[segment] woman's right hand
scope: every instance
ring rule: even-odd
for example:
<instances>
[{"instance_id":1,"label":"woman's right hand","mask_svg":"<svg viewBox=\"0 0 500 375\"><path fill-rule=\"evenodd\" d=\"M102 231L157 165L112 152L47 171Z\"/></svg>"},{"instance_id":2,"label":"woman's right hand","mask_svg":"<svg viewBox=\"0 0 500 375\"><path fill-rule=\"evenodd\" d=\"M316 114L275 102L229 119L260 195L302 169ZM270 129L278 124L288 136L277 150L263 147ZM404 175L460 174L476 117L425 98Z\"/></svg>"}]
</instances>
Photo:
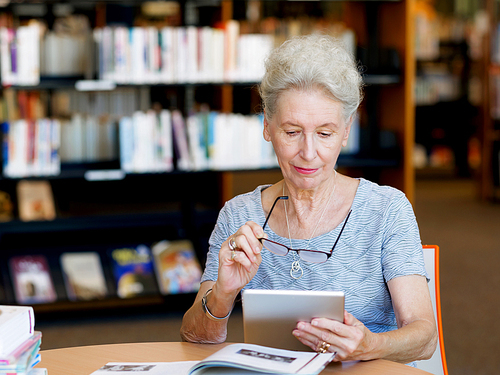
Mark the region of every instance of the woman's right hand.
<instances>
[{"instance_id":1,"label":"woman's right hand","mask_svg":"<svg viewBox=\"0 0 500 375\"><path fill-rule=\"evenodd\" d=\"M264 232L261 226L252 221L248 221L223 243L219 253L219 265L218 278L216 284L216 288L219 293L236 296L239 292L255 275L260 265L262 259L260 254L262 247L259 239L267 237ZM231 250L230 243L234 246L235 250Z\"/></svg>"}]
</instances>

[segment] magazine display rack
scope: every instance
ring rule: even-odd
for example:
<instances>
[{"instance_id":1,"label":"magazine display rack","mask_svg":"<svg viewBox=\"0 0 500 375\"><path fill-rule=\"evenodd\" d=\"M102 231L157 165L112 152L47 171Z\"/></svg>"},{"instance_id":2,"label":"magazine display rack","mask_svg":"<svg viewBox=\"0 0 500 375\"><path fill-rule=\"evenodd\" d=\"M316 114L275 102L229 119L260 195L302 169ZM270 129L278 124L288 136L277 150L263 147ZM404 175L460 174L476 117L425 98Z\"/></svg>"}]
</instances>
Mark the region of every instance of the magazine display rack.
<instances>
[{"instance_id":1,"label":"magazine display rack","mask_svg":"<svg viewBox=\"0 0 500 375\"><path fill-rule=\"evenodd\" d=\"M65 50L100 62L97 70L61 66L45 52L48 42L57 45L60 34L48 34L40 51L42 72L66 71L65 77L16 74L17 69L32 69L32 65L13 68L13 50L3 50L2 56L9 56L7 63L2 63L2 93L3 168L0 180L0 219L7 220L0 224L0 268L1 276L0 301L17 303L11 258L24 256L45 257L44 266L50 273L56 298L34 306L39 311L62 311L155 304L166 307L177 292L165 292L165 284L158 280L159 272L153 247L163 241L189 240L200 265L204 263L208 239L220 208L227 199L263 184L279 181L281 173L263 147L259 155L267 154L260 163L255 163L255 155L245 154L238 165L219 164L229 158L210 154L223 148L205 144L188 167L182 160L182 149L194 150L200 133L187 133L202 128L216 110L219 123L254 120L259 110L259 100L254 88L261 71L249 61L239 71L231 58L224 62L225 70L212 73L203 70L194 76L189 73L191 58L178 56L178 66L184 69L182 79L174 80L169 71L160 71L158 47L170 37L168 32L181 32L186 41L195 34L212 42L204 53L217 58L222 47L216 42L223 32L230 40L241 36L250 51L255 45L270 46L269 29L278 41L287 32L316 23L324 28L348 30L346 37L364 68L366 98L360 110L357 139L352 152L339 156L339 168L352 176L360 176L399 188L413 200L414 171L412 161L414 130L413 79L414 75L412 12L414 0L350 2L242 2L223 0L216 5L193 1L179 1L177 14L163 17L179 30L168 29L158 21L135 16L146 3L138 0L124 6L104 1L92 3L80 12L89 16L94 48L82 49L87 44L83 33ZM127 41L127 35L133 39L146 38L153 48L143 71L131 73L124 64L113 69L105 62L119 54L116 49L107 47L110 41ZM83 257L78 261L102 266L102 271L89 278L101 292L98 299L80 299L65 270L72 267L67 253ZM156 283L141 286L149 293L134 295L133 291L141 288L134 279L123 289L118 284L127 265L117 263L115 250L130 249L120 253L138 261L146 256L141 246L149 248L152 264L142 263L156 278ZM22 221L14 207L18 207L17 184L25 180L49 180L54 197L31 201L32 221ZM159 142L160 162L152 157L145 163L133 159L151 152L155 131L169 133L163 126L167 123L176 128L175 119L179 119L187 144L178 143L176 129L170 145ZM32 162L24 165L7 153L10 138L25 133L46 135L44 144L41 136L20 144L33 157ZM45 3L47 29L57 25L56 9L64 1ZM36 120L18 125L8 121L11 113ZM74 115L68 103L76 103L87 111L87 116ZM42 207L56 208L56 218L46 221ZM75 17L72 28L83 31L87 21ZM138 123L151 130L148 136L134 128L134 115ZM8 7L14 20L19 6L28 5L21 2ZM54 158L49 146L55 143L59 152ZM22 39L30 40L31 30L22 31ZM12 27L7 16L0 26ZM9 41L9 33L3 30L0 36ZM205 63L220 66L217 59ZM56 130L61 137L49 137ZM157 71L149 75L148 67ZM134 49L136 44L123 48Z\"/></svg>"}]
</instances>

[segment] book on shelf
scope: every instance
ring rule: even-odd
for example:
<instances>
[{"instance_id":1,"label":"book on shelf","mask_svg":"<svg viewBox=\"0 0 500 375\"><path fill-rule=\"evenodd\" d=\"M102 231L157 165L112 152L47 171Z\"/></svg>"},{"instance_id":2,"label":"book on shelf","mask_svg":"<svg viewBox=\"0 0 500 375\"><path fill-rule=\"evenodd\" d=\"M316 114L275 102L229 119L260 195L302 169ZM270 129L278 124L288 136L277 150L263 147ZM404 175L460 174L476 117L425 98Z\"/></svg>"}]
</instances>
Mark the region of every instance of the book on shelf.
<instances>
[{"instance_id":1,"label":"book on shelf","mask_svg":"<svg viewBox=\"0 0 500 375\"><path fill-rule=\"evenodd\" d=\"M0 305L0 358L7 357L34 334L35 320L34 311L31 306L16 306Z\"/></svg>"},{"instance_id":2,"label":"book on shelf","mask_svg":"<svg viewBox=\"0 0 500 375\"><path fill-rule=\"evenodd\" d=\"M170 294L198 292L201 276L201 268L194 251L193 244L188 240L167 241L165 240L153 244L151 248L153 254L156 273L158 283L161 293L165 295Z\"/></svg>"},{"instance_id":3,"label":"book on shelf","mask_svg":"<svg viewBox=\"0 0 500 375\"><path fill-rule=\"evenodd\" d=\"M285 350L250 344L231 344L219 350L201 361L167 362L138 363L134 362L124 363L110 362L90 375L95 375L141 373L151 375L158 375L170 373L180 375L194 375L225 374L229 375L254 374L295 374L312 375L319 374L336 356L332 353L320 353Z\"/></svg>"},{"instance_id":4,"label":"book on shelf","mask_svg":"<svg viewBox=\"0 0 500 375\"><path fill-rule=\"evenodd\" d=\"M16 29L5 28L5 27L0 28L0 50L1 72L1 80L3 86L17 85L34 86L39 84L40 80L40 27L37 22L32 22L26 26L21 26Z\"/></svg>"},{"instance_id":5,"label":"book on shelf","mask_svg":"<svg viewBox=\"0 0 500 375\"><path fill-rule=\"evenodd\" d=\"M104 299L108 294L108 290L99 254L96 252L88 251L90 252L68 252L61 254L60 259L67 295L69 300L85 300Z\"/></svg>"},{"instance_id":6,"label":"book on shelf","mask_svg":"<svg viewBox=\"0 0 500 375\"><path fill-rule=\"evenodd\" d=\"M22 180L17 183L16 189L18 204L19 217L22 221L45 220L52 220L56 218L56 215L54 199L51 187L49 182L45 180L39 180L35 181L27 180Z\"/></svg>"},{"instance_id":7,"label":"book on shelf","mask_svg":"<svg viewBox=\"0 0 500 375\"><path fill-rule=\"evenodd\" d=\"M5 177L19 178L31 176L47 176L58 175L60 171L59 149L60 145L60 121L56 119L39 118L35 120L31 119L23 119L2 123L3 140L2 144L3 164L3 173ZM27 112L23 108L20 112Z\"/></svg>"},{"instance_id":8,"label":"book on shelf","mask_svg":"<svg viewBox=\"0 0 500 375\"><path fill-rule=\"evenodd\" d=\"M122 26L97 28L93 32L97 53L99 79L113 81L119 83L132 83L136 84L153 83L191 83L235 81L256 82L262 78L264 57L270 52L274 44L273 35L259 34L240 35L239 21L230 20L220 28L186 26L180 27L138 27L127 28Z\"/></svg>"},{"instance_id":9,"label":"book on shelf","mask_svg":"<svg viewBox=\"0 0 500 375\"><path fill-rule=\"evenodd\" d=\"M9 266L13 284L15 298L17 303L24 304L50 303L55 301L57 297L53 282L49 265L47 259L44 255L22 255L20 256L15 256L9 259Z\"/></svg>"},{"instance_id":10,"label":"book on shelf","mask_svg":"<svg viewBox=\"0 0 500 375\"><path fill-rule=\"evenodd\" d=\"M120 161L122 170L129 173L164 172L168 172L173 170L173 157L172 134L171 113L167 110L162 110L158 115L153 109L146 112L136 111L132 117L122 117L119 122Z\"/></svg>"},{"instance_id":11,"label":"book on shelf","mask_svg":"<svg viewBox=\"0 0 500 375\"><path fill-rule=\"evenodd\" d=\"M123 247L110 250L109 253L112 263L112 268L117 290L117 295L121 298L129 298L142 295L154 294L158 292L158 289L154 272L153 260L150 248L143 244L135 246Z\"/></svg>"}]
</instances>

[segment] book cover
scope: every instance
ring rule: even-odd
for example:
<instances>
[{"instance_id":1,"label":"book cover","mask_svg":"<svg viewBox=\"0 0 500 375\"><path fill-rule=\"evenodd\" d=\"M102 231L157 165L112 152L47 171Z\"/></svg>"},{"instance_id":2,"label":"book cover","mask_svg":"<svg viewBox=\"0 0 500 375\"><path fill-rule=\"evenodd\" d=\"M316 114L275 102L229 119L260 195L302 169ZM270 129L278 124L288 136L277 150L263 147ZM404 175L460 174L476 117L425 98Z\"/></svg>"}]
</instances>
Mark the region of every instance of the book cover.
<instances>
[{"instance_id":1,"label":"book cover","mask_svg":"<svg viewBox=\"0 0 500 375\"><path fill-rule=\"evenodd\" d=\"M153 245L152 249L157 278L159 287L162 294L170 294L198 292L202 272L191 242L187 240L180 240L178 241L161 241Z\"/></svg>"},{"instance_id":2,"label":"book cover","mask_svg":"<svg viewBox=\"0 0 500 375\"><path fill-rule=\"evenodd\" d=\"M102 266L98 252L70 252L61 254L60 258L67 295L69 300L85 300L102 299L106 297L108 293Z\"/></svg>"},{"instance_id":3,"label":"book cover","mask_svg":"<svg viewBox=\"0 0 500 375\"><path fill-rule=\"evenodd\" d=\"M39 180L35 181L22 180L17 183L17 192L19 216L22 221L45 220L53 220L56 216L54 200L51 187L48 181Z\"/></svg>"},{"instance_id":4,"label":"book cover","mask_svg":"<svg viewBox=\"0 0 500 375\"><path fill-rule=\"evenodd\" d=\"M47 303L54 302L57 298L48 263L46 257L42 255L27 255L25 256L17 256L10 258L9 263L10 271L13 283L16 302L22 304L26 304Z\"/></svg>"},{"instance_id":5,"label":"book cover","mask_svg":"<svg viewBox=\"0 0 500 375\"><path fill-rule=\"evenodd\" d=\"M134 247L124 247L110 250L109 254L112 261L112 269L116 285L117 293L120 298L128 298L137 296L157 293L158 289L154 273L153 261L151 251L148 246L141 244Z\"/></svg>"},{"instance_id":6,"label":"book cover","mask_svg":"<svg viewBox=\"0 0 500 375\"><path fill-rule=\"evenodd\" d=\"M33 308L30 306L12 306L0 305L0 358L6 357L34 334L34 330L35 320Z\"/></svg>"}]
</instances>

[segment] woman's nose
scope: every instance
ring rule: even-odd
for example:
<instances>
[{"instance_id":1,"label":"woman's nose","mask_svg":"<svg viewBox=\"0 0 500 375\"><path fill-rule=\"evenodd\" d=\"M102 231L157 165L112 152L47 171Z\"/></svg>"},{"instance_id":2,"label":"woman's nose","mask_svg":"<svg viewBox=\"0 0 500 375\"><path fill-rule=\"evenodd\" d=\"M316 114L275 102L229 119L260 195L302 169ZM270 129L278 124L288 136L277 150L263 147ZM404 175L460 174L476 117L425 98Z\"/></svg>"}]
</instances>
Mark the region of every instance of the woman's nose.
<instances>
[{"instance_id":1,"label":"woman's nose","mask_svg":"<svg viewBox=\"0 0 500 375\"><path fill-rule=\"evenodd\" d=\"M303 137L301 147L301 155L303 159L309 161L313 160L316 156L317 154L316 143L313 136L310 134L304 134Z\"/></svg>"}]
</instances>

